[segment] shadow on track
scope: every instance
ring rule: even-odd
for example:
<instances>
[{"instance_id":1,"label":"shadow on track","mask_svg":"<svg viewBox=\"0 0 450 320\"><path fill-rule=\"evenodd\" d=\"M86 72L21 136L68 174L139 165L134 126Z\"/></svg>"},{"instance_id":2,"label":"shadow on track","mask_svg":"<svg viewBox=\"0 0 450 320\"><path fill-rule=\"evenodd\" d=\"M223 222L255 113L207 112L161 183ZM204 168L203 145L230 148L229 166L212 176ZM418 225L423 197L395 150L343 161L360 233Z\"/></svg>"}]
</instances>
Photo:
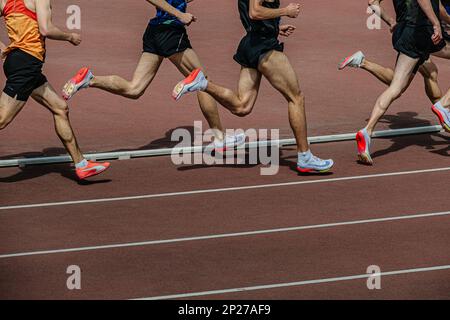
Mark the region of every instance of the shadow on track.
<instances>
[{"instance_id":1,"label":"shadow on track","mask_svg":"<svg viewBox=\"0 0 450 320\"><path fill-rule=\"evenodd\" d=\"M393 142L391 146L383 150L378 150L372 154L373 158L380 157L394 152L398 152L411 146L420 146L436 154L447 157L450 155L450 136L440 133L433 134L425 134L413 136L402 136L398 137L384 138ZM62 176L81 185L87 185L110 182L112 180L84 181L78 181L70 165L59 165L54 165L32 166L21 168L19 172L9 177L0 178L0 183L9 183L27 180L36 178L53 173L58 173ZM432 125L430 121L423 119L417 118L418 114L414 112L400 112L395 115L385 115L380 122L388 124L390 129L398 129L407 127L422 126L428 126ZM114 152L138 150L145 150L174 147L180 142L171 140L172 135L175 130L188 130L192 139L191 144L193 144L194 136L194 126L182 126L167 131L164 136L137 148L123 148L104 152ZM234 169L239 168L243 169L250 168L261 165L260 163L254 164L249 164L249 154L247 149L245 156L245 163L223 164L210 165L204 164L197 164L180 166L177 170L181 171L210 168L229 168ZM40 152L30 152L0 157L0 160L19 158L27 158L62 155L67 154L63 148L47 148ZM283 149L280 152L280 166L288 167L301 176L307 176L312 174L302 174L297 172L296 167L296 156L283 157ZM331 172L324 175L331 175ZM441 146L445 148L438 148Z\"/></svg>"},{"instance_id":2,"label":"shadow on track","mask_svg":"<svg viewBox=\"0 0 450 320\"><path fill-rule=\"evenodd\" d=\"M82 181L78 180L75 174L74 169L70 164L55 164L51 165L37 165L18 168L19 171L13 175L8 177L0 177L0 183L13 183L38 178L50 174L59 174L63 177L80 185L88 185L102 183L107 183L111 181L106 179L102 180L92 180L88 181L86 180ZM58 155L65 154L65 149L61 148L49 148L44 150L41 152L35 152L13 155L7 158L22 158L39 157L51 155Z\"/></svg>"},{"instance_id":3,"label":"shadow on track","mask_svg":"<svg viewBox=\"0 0 450 320\"><path fill-rule=\"evenodd\" d=\"M22 168L19 168L19 172L11 176L7 177L0 177L0 183L12 183L29 180L41 177L50 174L59 174L63 177L79 185L85 186L104 183L108 183L113 181L109 179L97 180L84 180L82 181L78 180L73 169L70 165L66 164L58 164L56 165L48 165L30 166Z\"/></svg>"},{"instance_id":4,"label":"shadow on track","mask_svg":"<svg viewBox=\"0 0 450 320\"><path fill-rule=\"evenodd\" d=\"M392 141L392 145L388 148L374 152L372 155L373 158L380 157L392 153L398 152L412 146L419 146L436 154L448 157L450 154L450 136L442 133L435 133L431 134L423 134L412 136L404 136L385 138L382 139ZM401 112L396 115L385 115L380 122L384 123L388 123L390 129L398 129L405 128L405 122L409 127L412 123L415 126L429 126L433 125L430 121L418 118L417 119L418 114L414 112ZM439 146L445 146L441 150Z\"/></svg>"}]
</instances>

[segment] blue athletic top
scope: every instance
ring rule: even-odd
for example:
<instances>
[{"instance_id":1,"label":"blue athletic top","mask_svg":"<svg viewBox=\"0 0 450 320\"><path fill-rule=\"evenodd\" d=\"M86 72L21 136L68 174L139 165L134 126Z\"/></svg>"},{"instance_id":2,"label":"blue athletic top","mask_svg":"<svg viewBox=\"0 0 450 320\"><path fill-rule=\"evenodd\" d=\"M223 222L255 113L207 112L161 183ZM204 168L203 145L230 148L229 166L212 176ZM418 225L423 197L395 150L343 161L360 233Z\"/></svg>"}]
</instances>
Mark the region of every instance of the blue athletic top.
<instances>
[{"instance_id":1,"label":"blue athletic top","mask_svg":"<svg viewBox=\"0 0 450 320\"><path fill-rule=\"evenodd\" d=\"M180 21L175 17L166 12L159 9L157 9L157 12L156 17L150 20L150 25L178 25L183 26L183 23ZM166 0L167 2L178 10L184 13L186 13L187 8L187 4L186 0Z\"/></svg>"}]
</instances>

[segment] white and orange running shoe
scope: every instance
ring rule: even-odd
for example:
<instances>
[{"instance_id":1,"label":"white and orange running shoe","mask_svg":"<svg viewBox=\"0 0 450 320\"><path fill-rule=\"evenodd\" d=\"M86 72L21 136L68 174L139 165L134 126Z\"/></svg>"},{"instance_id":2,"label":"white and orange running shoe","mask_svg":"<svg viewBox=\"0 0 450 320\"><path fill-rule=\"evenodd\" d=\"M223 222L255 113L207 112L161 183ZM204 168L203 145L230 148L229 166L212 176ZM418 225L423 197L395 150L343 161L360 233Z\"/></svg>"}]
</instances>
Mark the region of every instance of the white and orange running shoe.
<instances>
[{"instance_id":1,"label":"white and orange running shoe","mask_svg":"<svg viewBox=\"0 0 450 320\"><path fill-rule=\"evenodd\" d=\"M76 169L76 173L79 179L82 180L86 179L90 177L95 176L102 173L108 169L110 167L110 163L106 162L102 163L99 163L91 161L87 161L87 165L85 167L77 168Z\"/></svg>"},{"instance_id":2,"label":"white and orange running shoe","mask_svg":"<svg viewBox=\"0 0 450 320\"><path fill-rule=\"evenodd\" d=\"M79 90L84 89L89 87L90 82L94 77L94 76L90 69L86 67L85 67L81 69L80 69L76 75L67 82L63 88L62 93L63 97L66 101L71 99Z\"/></svg>"},{"instance_id":3,"label":"white and orange running shoe","mask_svg":"<svg viewBox=\"0 0 450 320\"><path fill-rule=\"evenodd\" d=\"M446 132L450 133L450 110L436 104L432 106L432 110L438 118L440 122L440 123Z\"/></svg>"},{"instance_id":4,"label":"white and orange running shoe","mask_svg":"<svg viewBox=\"0 0 450 320\"><path fill-rule=\"evenodd\" d=\"M173 99L177 101L184 95L191 92L204 91L208 85L208 81L205 76L201 69L195 69L189 76L177 84L173 90L172 95Z\"/></svg>"},{"instance_id":5,"label":"white and orange running shoe","mask_svg":"<svg viewBox=\"0 0 450 320\"><path fill-rule=\"evenodd\" d=\"M365 164L369 165L373 165L373 161L370 152L371 138L368 133L366 129L363 129L357 132L356 138L358 151L358 155L359 161Z\"/></svg>"},{"instance_id":6,"label":"white and orange running shoe","mask_svg":"<svg viewBox=\"0 0 450 320\"><path fill-rule=\"evenodd\" d=\"M343 59L338 66L338 69L341 70L345 69L347 67L359 68L363 62L365 58L365 56L362 51L358 51L352 55Z\"/></svg>"}]
</instances>

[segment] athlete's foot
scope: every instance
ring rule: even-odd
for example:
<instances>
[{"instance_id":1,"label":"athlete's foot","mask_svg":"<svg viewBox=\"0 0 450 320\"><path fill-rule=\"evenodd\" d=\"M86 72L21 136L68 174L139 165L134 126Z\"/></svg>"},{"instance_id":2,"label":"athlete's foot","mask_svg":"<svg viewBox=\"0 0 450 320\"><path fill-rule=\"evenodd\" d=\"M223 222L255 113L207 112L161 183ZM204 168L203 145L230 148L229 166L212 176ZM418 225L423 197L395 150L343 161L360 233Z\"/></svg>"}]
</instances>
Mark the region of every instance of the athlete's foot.
<instances>
[{"instance_id":1,"label":"athlete's foot","mask_svg":"<svg viewBox=\"0 0 450 320\"><path fill-rule=\"evenodd\" d=\"M110 167L110 163L106 162L102 163L98 163L90 161L87 161L87 165L83 167L80 168L76 168L76 173L79 179L82 180L86 179L93 176L97 175L105 171Z\"/></svg>"},{"instance_id":2,"label":"athlete's foot","mask_svg":"<svg viewBox=\"0 0 450 320\"><path fill-rule=\"evenodd\" d=\"M182 81L177 84L174 89L172 93L173 98L178 101L181 97L187 93L192 92L203 91L207 88L208 82L203 72L199 69L195 69L189 76Z\"/></svg>"},{"instance_id":3,"label":"athlete's foot","mask_svg":"<svg viewBox=\"0 0 450 320\"><path fill-rule=\"evenodd\" d=\"M222 153L228 150L236 149L237 148L245 143L246 138L245 134L236 134L238 135L226 136L225 136L224 140L221 141L216 139L214 142L214 151L217 152Z\"/></svg>"},{"instance_id":4,"label":"athlete's foot","mask_svg":"<svg viewBox=\"0 0 450 320\"><path fill-rule=\"evenodd\" d=\"M445 131L450 133L450 110L446 108L441 106L440 104L437 104L432 106L432 110L436 115Z\"/></svg>"},{"instance_id":5,"label":"athlete's foot","mask_svg":"<svg viewBox=\"0 0 450 320\"><path fill-rule=\"evenodd\" d=\"M325 173L330 171L334 164L334 161L330 159L326 160L321 159L315 156L308 151L307 155L303 156L299 154L297 165L297 170L301 173Z\"/></svg>"},{"instance_id":6,"label":"athlete's foot","mask_svg":"<svg viewBox=\"0 0 450 320\"><path fill-rule=\"evenodd\" d=\"M63 97L66 101L67 100L71 99L79 90L86 88L88 88L91 81L94 77L94 76L89 68L83 67L85 68L80 69L76 75L66 83L62 91Z\"/></svg>"},{"instance_id":7,"label":"athlete's foot","mask_svg":"<svg viewBox=\"0 0 450 320\"><path fill-rule=\"evenodd\" d=\"M356 138L358 151L358 157L360 162L369 165L373 165L373 161L371 156L370 154L370 150L371 138L366 129L363 129L357 132Z\"/></svg>"},{"instance_id":8,"label":"athlete's foot","mask_svg":"<svg viewBox=\"0 0 450 320\"><path fill-rule=\"evenodd\" d=\"M345 69L347 67L360 68L365 58L365 55L360 51L359 51L354 54L350 56L343 59L338 66L338 69L341 70Z\"/></svg>"}]
</instances>

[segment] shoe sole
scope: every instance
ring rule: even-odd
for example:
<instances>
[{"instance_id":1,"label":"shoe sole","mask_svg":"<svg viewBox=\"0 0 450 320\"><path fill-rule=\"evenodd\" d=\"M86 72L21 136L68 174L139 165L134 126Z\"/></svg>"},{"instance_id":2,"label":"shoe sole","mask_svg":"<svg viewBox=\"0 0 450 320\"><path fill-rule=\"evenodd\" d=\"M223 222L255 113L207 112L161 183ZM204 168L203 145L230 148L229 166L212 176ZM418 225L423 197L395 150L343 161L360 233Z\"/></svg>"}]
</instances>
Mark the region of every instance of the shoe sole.
<instances>
[{"instance_id":1,"label":"shoe sole","mask_svg":"<svg viewBox=\"0 0 450 320\"><path fill-rule=\"evenodd\" d=\"M438 117L438 118L442 127L443 127L446 132L450 133L450 126L446 124L444 117L440 111L434 105L432 108L433 113Z\"/></svg>"},{"instance_id":2,"label":"shoe sole","mask_svg":"<svg viewBox=\"0 0 450 320\"><path fill-rule=\"evenodd\" d=\"M349 57L345 58L340 64L339 63L338 70L342 70L346 68L348 66L349 62L351 59L351 57Z\"/></svg>"},{"instance_id":3,"label":"shoe sole","mask_svg":"<svg viewBox=\"0 0 450 320\"><path fill-rule=\"evenodd\" d=\"M231 148L232 147L215 148L214 151L219 153L223 153L231 149L235 150L239 147L245 144L245 140L243 140L243 141L237 144L236 144Z\"/></svg>"},{"instance_id":4,"label":"shoe sole","mask_svg":"<svg viewBox=\"0 0 450 320\"><path fill-rule=\"evenodd\" d=\"M358 160L362 163L368 165L373 165L373 161L370 155L366 153L360 153L362 154L358 154Z\"/></svg>"},{"instance_id":5,"label":"shoe sole","mask_svg":"<svg viewBox=\"0 0 450 320\"><path fill-rule=\"evenodd\" d=\"M322 170L308 169L302 168L297 166L297 171L301 173L324 173L331 172L329 171L333 168L331 167L327 169Z\"/></svg>"},{"instance_id":6,"label":"shoe sole","mask_svg":"<svg viewBox=\"0 0 450 320\"><path fill-rule=\"evenodd\" d=\"M81 178L81 177L78 176L79 179L82 180L89 179L87 178L93 177L105 172L106 171L110 168L110 165L106 166L104 170L98 171L94 173L93 173Z\"/></svg>"},{"instance_id":7,"label":"shoe sole","mask_svg":"<svg viewBox=\"0 0 450 320\"><path fill-rule=\"evenodd\" d=\"M177 101L181 98L183 94L182 93L186 87L187 88L188 88L193 85L193 81L194 82L201 71L200 69L197 69L187 78L178 83L175 87L172 93L172 98L176 101Z\"/></svg>"},{"instance_id":8,"label":"shoe sole","mask_svg":"<svg viewBox=\"0 0 450 320\"><path fill-rule=\"evenodd\" d=\"M83 85L91 81L93 77L92 73L90 69L86 69L81 72L81 71L78 72L76 76L75 76L64 85L63 90L63 98L67 101L71 99L80 89ZM80 76L81 80L78 84L76 78ZM73 92L69 95L66 94L67 91ZM68 86L73 87L69 90L67 90Z\"/></svg>"}]
</instances>

